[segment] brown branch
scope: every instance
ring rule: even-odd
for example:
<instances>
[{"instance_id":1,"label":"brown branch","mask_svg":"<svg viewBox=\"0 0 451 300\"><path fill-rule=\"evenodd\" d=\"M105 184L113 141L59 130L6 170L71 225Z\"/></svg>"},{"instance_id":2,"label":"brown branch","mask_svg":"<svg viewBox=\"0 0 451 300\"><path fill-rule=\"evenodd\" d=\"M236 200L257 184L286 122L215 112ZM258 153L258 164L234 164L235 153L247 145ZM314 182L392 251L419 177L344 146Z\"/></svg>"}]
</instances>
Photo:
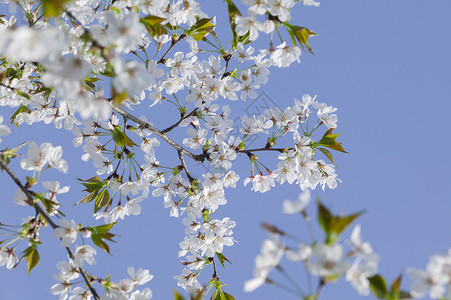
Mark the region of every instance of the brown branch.
<instances>
[{"instance_id":1,"label":"brown branch","mask_svg":"<svg viewBox=\"0 0 451 300\"><path fill-rule=\"evenodd\" d=\"M185 161L183 155L181 151L178 151L179 158L181 162L183 169L184 169L187 176L189 180L190 184L194 181L197 180L191 176L189 172Z\"/></svg>"},{"instance_id":2,"label":"brown branch","mask_svg":"<svg viewBox=\"0 0 451 300\"><path fill-rule=\"evenodd\" d=\"M187 36L184 34L181 35L181 36L176 39L172 39L171 44L171 45L163 55L158 61L157 64L160 64L165 62L165 57L176 44L184 38Z\"/></svg>"},{"instance_id":3,"label":"brown branch","mask_svg":"<svg viewBox=\"0 0 451 300\"><path fill-rule=\"evenodd\" d=\"M202 154L197 155L187 150L182 147L177 143L168 137L167 134L159 130L152 126L148 123L132 115L116 105L110 102L112 106L113 110L122 115L123 117L132 121L153 132L173 147L179 152L183 154L188 156L194 160L199 162L203 162L208 155Z\"/></svg>"},{"instance_id":4,"label":"brown branch","mask_svg":"<svg viewBox=\"0 0 451 300\"><path fill-rule=\"evenodd\" d=\"M188 114L180 118L180 120L167 128L161 131L164 135L165 134L171 131L175 128L184 120L193 115L197 112L197 108L196 108Z\"/></svg>"},{"instance_id":5,"label":"brown branch","mask_svg":"<svg viewBox=\"0 0 451 300\"><path fill-rule=\"evenodd\" d=\"M1 168L5 170L11 178L16 184L24 193L27 197L28 200L39 214L43 216L53 229L60 227L54 223L51 219L49 215L39 206L39 204L34 202L34 198L32 194L20 181L15 175L4 161L0 157L0 164ZM88 287L96 300L101 300L96 290L92 286L86 275L86 273L83 268L77 268L84 279ZM65 247L69 255L69 257L73 259L74 255L72 251L69 247Z\"/></svg>"},{"instance_id":6,"label":"brown branch","mask_svg":"<svg viewBox=\"0 0 451 300\"><path fill-rule=\"evenodd\" d=\"M286 150L291 150L294 148L270 148L264 147L264 148L246 149L240 150L236 150L237 153L248 153L260 151L277 151L281 153L285 151Z\"/></svg>"},{"instance_id":7,"label":"brown branch","mask_svg":"<svg viewBox=\"0 0 451 300\"><path fill-rule=\"evenodd\" d=\"M315 294L315 298L313 299L318 300L319 298L323 287L326 283L323 277L322 276L319 280L319 281L316 293Z\"/></svg>"}]
</instances>

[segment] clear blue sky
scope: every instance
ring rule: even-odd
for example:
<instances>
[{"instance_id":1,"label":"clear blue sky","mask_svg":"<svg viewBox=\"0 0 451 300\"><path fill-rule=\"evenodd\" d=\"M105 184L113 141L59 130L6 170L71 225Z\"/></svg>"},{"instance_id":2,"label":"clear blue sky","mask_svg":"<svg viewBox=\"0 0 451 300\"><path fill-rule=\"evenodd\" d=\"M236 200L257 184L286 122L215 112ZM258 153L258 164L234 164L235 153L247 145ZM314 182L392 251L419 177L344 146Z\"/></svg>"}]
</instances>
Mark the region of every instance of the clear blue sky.
<instances>
[{"instance_id":1,"label":"clear blue sky","mask_svg":"<svg viewBox=\"0 0 451 300\"><path fill-rule=\"evenodd\" d=\"M320 8L305 8L301 5L295 10L293 23L310 28L320 34L309 42L316 55L302 53L301 62L288 69L272 69L269 83L261 89L282 107L293 104L292 99L301 97L303 93L317 94L320 100L338 108L340 138L349 154L335 154L339 178L343 180L336 190L323 192L318 189L311 194L320 197L336 212L350 213L364 209L368 211L356 221L361 224L363 236L381 257L379 271L391 281L408 267L424 268L430 255L446 252L451 247L450 218L451 203L449 170L451 165L449 129L451 124L450 112L451 78L451 2L446 0L408 0L389 1L349 0L345 1L322 1ZM99 255L96 269L101 274L113 273L113 281L126 277L126 267L131 266L148 268L155 277L149 284L155 299L171 299L171 291L177 282L171 278L183 270L177 259L178 243L184 236L181 220L169 218L160 198L145 200L142 214L116 226L114 232L122 236L112 250L113 256ZM234 237L239 243L223 252L234 264L218 274L228 284L225 289L237 299L295 299L288 294L273 287L264 286L249 295L242 291L244 281L251 278L255 258L266 235L258 226L263 221L272 222L293 233L305 234L305 227L301 220L281 213L282 200L296 198L300 189L286 184L264 194L251 192L249 187L225 191L230 204L220 209L217 216L229 216L237 222ZM71 208L72 204L82 198L81 188L72 178L92 177L91 162L86 164L76 158L84 154L71 146L72 134L45 126L46 136L41 136L43 126L33 126L32 130L25 126L4 140L0 148L27 140L39 143L47 141L64 146L64 156L70 164L70 174L65 176L50 171L45 178L71 185L71 193L59 198L66 212L87 226L93 223L82 214L92 212L92 206ZM41 264L27 276L24 265L11 272L0 267L0 299L44 299L53 297L48 290L56 282L50 276L57 273L56 260L65 260L65 252L51 236L50 230L42 231ZM3 194L0 221L4 223L17 223L20 217L33 213L29 208L18 207L11 201L17 187L2 173L0 180L0 190ZM360 297L346 281L340 280L337 284L325 287L321 299L356 299ZM228 32L223 22L227 17L226 6L220 1L207 1L208 12L218 13L219 34ZM2 107L0 113L8 119L10 110ZM300 267L291 274L303 276L304 271ZM16 160L14 169L21 176L27 173L20 171ZM409 288L411 283L406 277L402 287ZM260 39L266 44L267 38Z\"/></svg>"}]
</instances>

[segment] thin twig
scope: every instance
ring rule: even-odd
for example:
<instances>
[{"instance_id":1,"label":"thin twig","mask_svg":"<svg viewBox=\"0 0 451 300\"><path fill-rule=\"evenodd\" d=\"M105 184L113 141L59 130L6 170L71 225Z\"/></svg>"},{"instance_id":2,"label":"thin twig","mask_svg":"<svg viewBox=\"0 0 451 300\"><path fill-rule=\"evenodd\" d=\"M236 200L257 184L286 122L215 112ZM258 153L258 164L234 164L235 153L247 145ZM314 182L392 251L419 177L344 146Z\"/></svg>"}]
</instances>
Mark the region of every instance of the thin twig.
<instances>
[{"instance_id":1,"label":"thin twig","mask_svg":"<svg viewBox=\"0 0 451 300\"><path fill-rule=\"evenodd\" d=\"M283 152L287 150L290 150L294 148L271 148L265 147L263 148L250 149L236 150L237 153L248 153L260 151L277 151L282 153Z\"/></svg>"},{"instance_id":2,"label":"thin twig","mask_svg":"<svg viewBox=\"0 0 451 300\"><path fill-rule=\"evenodd\" d=\"M319 280L319 282L316 293L315 294L315 298L313 299L318 300L320 296L320 294L321 292L323 287L325 284L324 278L322 276Z\"/></svg>"},{"instance_id":3,"label":"thin twig","mask_svg":"<svg viewBox=\"0 0 451 300\"><path fill-rule=\"evenodd\" d=\"M217 280L218 280L216 265L214 257L211 257L213 265L214 271L214 273L212 277L213 278Z\"/></svg>"},{"instance_id":4,"label":"thin twig","mask_svg":"<svg viewBox=\"0 0 451 300\"><path fill-rule=\"evenodd\" d=\"M160 64L165 62L165 57L174 46L180 41L187 36L184 34L181 35L181 36L176 39L172 39L171 45L163 55L158 61L157 64Z\"/></svg>"},{"instance_id":5,"label":"thin twig","mask_svg":"<svg viewBox=\"0 0 451 300\"><path fill-rule=\"evenodd\" d=\"M165 129L161 131L161 133L166 134L171 131L175 128L184 120L195 114L198 108L196 108L188 114L184 116L177 122Z\"/></svg>"},{"instance_id":6,"label":"thin twig","mask_svg":"<svg viewBox=\"0 0 451 300\"><path fill-rule=\"evenodd\" d=\"M189 172L185 161L183 155L181 151L178 151L179 158L181 162L182 166L185 171L186 174L188 178L190 183L191 183L196 180L196 179L191 176Z\"/></svg>"}]
</instances>

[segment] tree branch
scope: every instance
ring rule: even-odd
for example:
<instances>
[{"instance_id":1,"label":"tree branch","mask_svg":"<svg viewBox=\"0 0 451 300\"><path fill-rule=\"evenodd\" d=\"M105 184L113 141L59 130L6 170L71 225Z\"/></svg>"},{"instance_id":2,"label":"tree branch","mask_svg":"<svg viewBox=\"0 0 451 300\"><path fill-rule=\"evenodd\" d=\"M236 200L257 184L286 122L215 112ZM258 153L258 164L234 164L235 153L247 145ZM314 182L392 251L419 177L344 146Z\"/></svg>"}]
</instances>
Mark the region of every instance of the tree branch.
<instances>
[{"instance_id":1,"label":"tree branch","mask_svg":"<svg viewBox=\"0 0 451 300\"><path fill-rule=\"evenodd\" d=\"M182 35L175 40L176 39L172 39L171 44L171 45L163 55L158 61L157 64L160 64L165 62L165 57L176 44L184 38L187 36L184 34L182 34Z\"/></svg>"},{"instance_id":2,"label":"tree branch","mask_svg":"<svg viewBox=\"0 0 451 300\"><path fill-rule=\"evenodd\" d=\"M182 121L195 114L197 110L197 108L196 108L188 114L180 118L180 120L174 124L165 129L161 131L164 135L165 134L171 131L179 125Z\"/></svg>"},{"instance_id":3,"label":"tree branch","mask_svg":"<svg viewBox=\"0 0 451 300\"><path fill-rule=\"evenodd\" d=\"M186 174L188 178L190 183L191 183L196 180L196 179L191 176L189 172L185 161L183 155L181 151L178 151L179 158L181 162L182 166L185 171Z\"/></svg>"},{"instance_id":4,"label":"tree branch","mask_svg":"<svg viewBox=\"0 0 451 300\"><path fill-rule=\"evenodd\" d=\"M240 150L236 150L237 153L248 153L260 151L277 151L281 153L285 151L286 150L291 150L294 148L270 148L264 147L264 148L246 149Z\"/></svg>"},{"instance_id":5,"label":"tree branch","mask_svg":"<svg viewBox=\"0 0 451 300\"><path fill-rule=\"evenodd\" d=\"M30 191L25 187L15 175L4 161L0 157L0 165L8 174L11 178L16 184L24 193L27 197L28 200L38 213L43 216L53 229L60 227L54 223L51 219L49 215L38 205L40 204L33 202L34 198ZM86 273L83 268L78 268L79 271L91 292L96 300L101 300L96 290L92 286L86 275ZM65 247L68 253L70 258L74 259L74 255L72 251L69 247Z\"/></svg>"},{"instance_id":6,"label":"tree branch","mask_svg":"<svg viewBox=\"0 0 451 300\"><path fill-rule=\"evenodd\" d=\"M134 122L151 131L157 135L173 147L179 152L183 154L188 156L194 160L199 162L203 162L208 155L202 154L197 155L185 149L171 139L163 132L150 125L150 124L132 115L124 110L118 106L110 102L112 106L113 110L120 114L124 117Z\"/></svg>"}]
</instances>

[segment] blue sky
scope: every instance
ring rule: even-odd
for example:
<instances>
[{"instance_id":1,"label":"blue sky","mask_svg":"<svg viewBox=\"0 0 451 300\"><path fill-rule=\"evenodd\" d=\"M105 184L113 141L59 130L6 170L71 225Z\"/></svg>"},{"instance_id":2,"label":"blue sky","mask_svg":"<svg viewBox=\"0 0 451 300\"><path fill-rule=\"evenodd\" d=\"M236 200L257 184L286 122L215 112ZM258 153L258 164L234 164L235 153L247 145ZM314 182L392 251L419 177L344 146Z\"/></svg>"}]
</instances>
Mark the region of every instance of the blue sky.
<instances>
[{"instance_id":1,"label":"blue sky","mask_svg":"<svg viewBox=\"0 0 451 300\"><path fill-rule=\"evenodd\" d=\"M349 154L335 154L339 178L343 181L336 190L314 191L311 195L318 196L335 212L349 213L366 209L366 213L358 219L364 237L381 257L378 271L391 281L407 267L424 268L430 255L446 252L451 247L450 222L451 197L449 191L451 159L449 153L451 143L449 138L451 81L451 17L451 2L443 0L349 1L322 1L320 8L305 8L300 5L293 13L292 23L309 28L320 34L309 41L316 55L302 53L301 64L295 64L287 69L271 69L270 82L260 90L282 107L290 105L305 93L316 94L320 100L338 108L340 140ZM171 278L183 270L177 259L178 243L184 236L181 220L169 218L160 198L145 200L142 214L116 226L114 232L122 236L112 248L113 256L99 255L96 270L101 274L113 273L113 280L125 279L127 266L148 268L155 277L149 284L155 299L169 299L177 282ZM244 281L251 278L255 257L260 251L260 244L267 235L258 227L261 222L270 222L302 237L307 231L300 219L281 214L282 200L296 199L300 191L298 187L284 184L265 194L255 193L244 187L225 191L229 204L218 211L218 216L229 216L237 222L234 236L238 243L223 253L233 262L232 266L219 273L220 278L229 285L224 289L238 299L295 299L288 294L274 287L264 286L249 295L242 291ZM47 174L46 180L58 180L71 186L70 194L60 200L74 218L86 225L92 224L91 218L83 216L93 211L91 206L71 208L81 197L81 187L72 180L76 177L91 178L91 161L87 164L76 159L84 153L71 146L72 135L49 127L23 126L13 135L3 140L1 148L28 140L39 143L47 141L64 146L64 156L70 163L70 174L62 176L53 171ZM49 287L56 282L50 276L57 273L56 260L65 260L65 252L47 229L42 235L41 264L27 276L23 265L12 272L0 267L0 299L44 299L50 297ZM30 209L15 206L12 200L16 187L2 174L0 189L4 195L0 212L0 222L16 224L21 217L32 213ZM346 281L340 280L337 284L325 287L321 299L356 299L360 297ZM218 12L218 34L229 32L223 22L226 18L226 6L220 1L208 1L207 12ZM11 110L1 107L0 114L7 118ZM302 268L294 266L292 275L303 274ZM20 171L16 161L14 170L21 176L27 173ZM267 37L261 37L258 44L266 46ZM410 288L410 282L406 277L402 288ZM233 107L245 109L249 103L242 103ZM228 36L222 40L224 45L230 40ZM242 171L241 178L249 171ZM312 204L308 211L314 212Z\"/></svg>"}]
</instances>

